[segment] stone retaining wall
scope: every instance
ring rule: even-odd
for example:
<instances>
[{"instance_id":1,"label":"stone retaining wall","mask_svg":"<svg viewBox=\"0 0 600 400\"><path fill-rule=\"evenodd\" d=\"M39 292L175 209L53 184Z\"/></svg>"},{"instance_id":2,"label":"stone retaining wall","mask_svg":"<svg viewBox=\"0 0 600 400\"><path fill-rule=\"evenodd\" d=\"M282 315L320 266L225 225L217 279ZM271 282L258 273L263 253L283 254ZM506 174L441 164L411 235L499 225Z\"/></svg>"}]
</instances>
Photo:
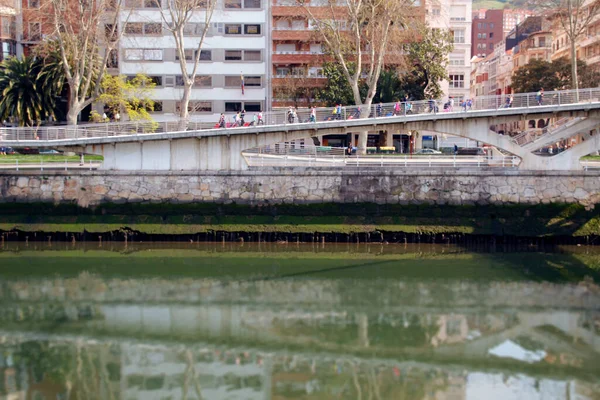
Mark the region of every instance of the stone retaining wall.
<instances>
[{"instance_id":1,"label":"stone retaining wall","mask_svg":"<svg viewBox=\"0 0 600 400\"><path fill-rule=\"evenodd\" d=\"M578 203L590 206L600 202L600 172L543 172L478 170L480 171L442 170L426 170L419 172L378 168L366 170L285 169L264 171L214 172L117 172L113 171L51 172L0 172L0 202L51 202L55 203L76 202L83 207L108 202L164 202L181 203L194 202L245 203L249 204L274 203L359 202L414 204L446 204L569 203Z\"/></svg>"}]
</instances>

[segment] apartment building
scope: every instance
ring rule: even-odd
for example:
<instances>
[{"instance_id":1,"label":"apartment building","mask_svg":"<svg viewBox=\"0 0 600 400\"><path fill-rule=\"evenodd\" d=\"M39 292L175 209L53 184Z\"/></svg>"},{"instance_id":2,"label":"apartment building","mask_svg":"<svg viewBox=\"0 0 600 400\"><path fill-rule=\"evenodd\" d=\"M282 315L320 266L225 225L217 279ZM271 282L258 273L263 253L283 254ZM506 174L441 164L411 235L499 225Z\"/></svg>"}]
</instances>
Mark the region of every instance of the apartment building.
<instances>
[{"instance_id":1,"label":"apartment building","mask_svg":"<svg viewBox=\"0 0 600 400\"><path fill-rule=\"evenodd\" d=\"M529 16L533 15L532 11L524 10L511 10L507 9L499 10L489 10L481 9L473 12L472 29L471 35L472 39L471 56L485 57L493 52L497 43L503 40L508 33Z\"/></svg>"},{"instance_id":2,"label":"apartment building","mask_svg":"<svg viewBox=\"0 0 600 400\"><path fill-rule=\"evenodd\" d=\"M587 65L600 67L600 15L596 15L588 25L584 34L577 39L576 44L576 55L579 60L585 61ZM552 49L552 54L551 59L555 60L559 58L566 57L571 58L571 46L570 41L566 32L557 19L551 21L553 34Z\"/></svg>"},{"instance_id":3,"label":"apartment building","mask_svg":"<svg viewBox=\"0 0 600 400\"><path fill-rule=\"evenodd\" d=\"M446 96L452 96L457 99L469 97L470 76L471 68L470 64L471 54L471 44L472 2L468 0L443 0L439 2L433 2L427 5L428 24L434 28L447 29L451 30L454 40L454 49L449 56L448 73L449 80L442 82L442 89Z\"/></svg>"},{"instance_id":4,"label":"apartment building","mask_svg":"<svg viewBox=\"0 0 600 400\"><path fill-rule=\"evenodd\" d=\"M0 6L0 61L16 54L17 40L17 26L18 4L12 5L7 5Z\"/></svg>"},{"instance_id":5,"label":"apartment building","mask_svg":"<svg viewBox=\"0 0 600 400\"><path fill-rule=\"evenodd\" d=\"M200 56L200 63L189 107L192 120L212 120L220 113L233 113L242 110L251 113L265 110L267 94L267 61L268 3L264 0L224 0L218 2ZM152 95L155 103L155 120L170 119L178 115L183 88L183 80L174 39L171 33L163 27L160 10L156 1L128 0L126 4L134 10L130 15L124 11L121 22L124 30L117 58L112 65L119 74L130 76L140 73L148 75L157 85ZM188 70L192 69L193 60L204 26L204 12L198 11L184 29L185 56L188 61Z\"/></svg>"}]
</instances>

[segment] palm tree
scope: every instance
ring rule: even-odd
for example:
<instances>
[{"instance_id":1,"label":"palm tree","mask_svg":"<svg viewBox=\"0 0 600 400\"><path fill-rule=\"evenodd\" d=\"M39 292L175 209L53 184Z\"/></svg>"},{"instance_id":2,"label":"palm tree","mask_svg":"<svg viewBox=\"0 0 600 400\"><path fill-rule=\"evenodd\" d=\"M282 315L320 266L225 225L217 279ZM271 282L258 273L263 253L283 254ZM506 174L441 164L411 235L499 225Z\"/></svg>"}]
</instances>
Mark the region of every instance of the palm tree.
<instances>
[{"instance_id":1,"label":"palm tree","mask_svg":"<svg viewBox=\"0 0 600 400\"><path fill-rule=\"evenodd\" d=\"M27 57L20 59L13 57L3 61L0 65L0 118L5 119L13 116L18 122L19 126L31 126L49 116L54 114L54 95L53 84L41 74L44 64L38 59Z\"/></svg>"}]
</instances>

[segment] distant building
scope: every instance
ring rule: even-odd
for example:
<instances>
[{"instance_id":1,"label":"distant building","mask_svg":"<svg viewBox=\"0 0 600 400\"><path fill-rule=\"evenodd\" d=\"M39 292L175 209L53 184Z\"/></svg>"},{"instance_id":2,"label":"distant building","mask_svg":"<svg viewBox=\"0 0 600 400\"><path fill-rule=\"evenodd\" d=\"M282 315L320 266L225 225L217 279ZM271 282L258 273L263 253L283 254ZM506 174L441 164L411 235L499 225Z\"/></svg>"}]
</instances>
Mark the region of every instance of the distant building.
<instances>
[{"instance_id":1,"label":"distant building","mask_svg":"<svg viewBox=\"0 0 600 400\"><path fill-rule=\"evenodd\" d=\"M527 10L489 10L481 9L473 12L471 49L471 56L484 57L493 52L496 44L504 40L505 36L520 23L533 13Z\"/></svg>"}]
</instances>

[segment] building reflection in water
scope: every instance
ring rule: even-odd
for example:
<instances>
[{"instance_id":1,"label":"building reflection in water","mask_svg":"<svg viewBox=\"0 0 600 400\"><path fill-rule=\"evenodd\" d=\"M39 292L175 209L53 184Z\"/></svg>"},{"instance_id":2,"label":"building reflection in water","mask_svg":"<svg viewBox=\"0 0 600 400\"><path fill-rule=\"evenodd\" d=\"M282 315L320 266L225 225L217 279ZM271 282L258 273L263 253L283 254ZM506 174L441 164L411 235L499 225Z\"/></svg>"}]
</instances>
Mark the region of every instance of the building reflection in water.
<instances>
[{"instance_id":1,"label":"building reflection in water","mask_svg":"<svg viewBox=\"0 0 600 400\"><path fill-rule=\"evenodd\" d=\"M207 277L139 278L83 272L75 276L9 277L0 281L0 399L314 399L549 399L600 399L600 335L600 289L593 280L561 281L512 280L474 281L455 279L359 279L351 277L296 277L292 279L222 279Z\"/></svg>"}]
</instances>

